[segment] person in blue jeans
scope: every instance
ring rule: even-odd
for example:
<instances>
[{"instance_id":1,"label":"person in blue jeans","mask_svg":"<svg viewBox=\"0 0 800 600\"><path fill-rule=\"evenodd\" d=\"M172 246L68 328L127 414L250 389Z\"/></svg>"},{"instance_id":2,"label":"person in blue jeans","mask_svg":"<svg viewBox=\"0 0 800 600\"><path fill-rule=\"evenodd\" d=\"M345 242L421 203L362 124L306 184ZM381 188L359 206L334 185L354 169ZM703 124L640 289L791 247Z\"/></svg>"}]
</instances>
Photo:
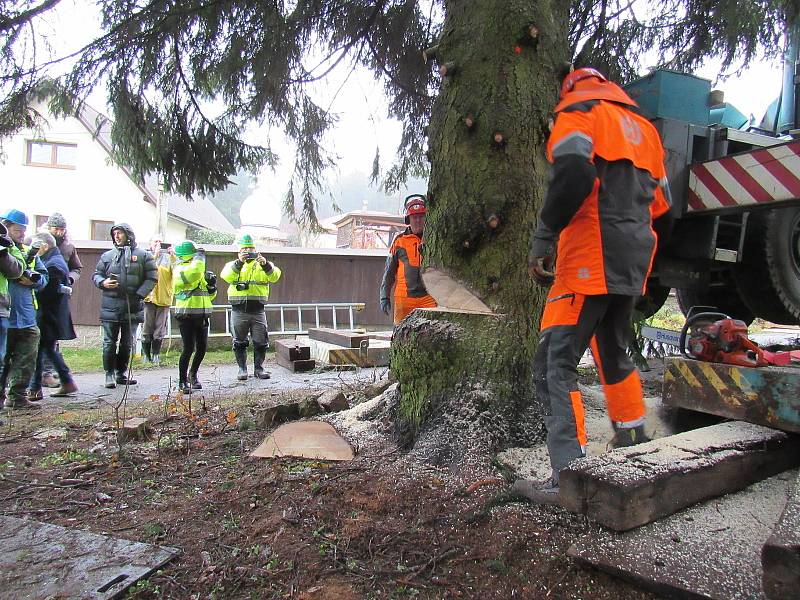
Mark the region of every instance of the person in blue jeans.
<instances>
[{"instance_id":1,"label":"person in blue jeans","mask_svg":"<svg viewBox=\"0 0 800 600\"><path fill-rule=\"evenodd\" d=\"M60 388L51 394L51 397L64 397L77 391L77 387L65 362L57 346L58 340L70 340L76 338L69 307L69 299L71 292L68 264L57 247L57 242L52 234L44 232L33 235L32 243L39 246L39 256L48 272L48 281L46 286L38 292L39 309L37 316L37 323L40 330L40 339L35 373L31 380L27 400L34 401L42 399L42 375L46 359L49 359L59 376Z\"/></svg>"},{"instance_id":2,"label":"person in blue jeans","mask_svg":"<svg viewBox=\"0 0 800 600\"><path fill-rule=\"evenodd\" d=\"M26 214L16 209L12 209L0 214L0 221L6 228L15 247L14 252L20 252L25 263L25 270L21 276L8 282L9 295L11 300L3 370L0 380L0 391L7 406L19 410L40 408L38 404L27 399L27 389L31 378L34 373L40 334L37 324L37 305L36 292L47 284L48 274L37 254L37 250L33 251L23 244L28 223ZM7 382L8 390L7 402L4 396Z\"/></svg>"}]
</instances>

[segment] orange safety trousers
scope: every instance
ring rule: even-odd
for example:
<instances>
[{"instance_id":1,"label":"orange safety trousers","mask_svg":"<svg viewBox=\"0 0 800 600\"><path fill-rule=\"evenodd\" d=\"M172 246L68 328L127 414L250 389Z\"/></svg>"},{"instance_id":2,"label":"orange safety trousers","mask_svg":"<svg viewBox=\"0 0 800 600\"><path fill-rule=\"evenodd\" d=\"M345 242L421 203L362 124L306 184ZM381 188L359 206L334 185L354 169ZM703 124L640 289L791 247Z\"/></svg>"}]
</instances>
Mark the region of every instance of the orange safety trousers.
<instances>
[{"instance_id":1,"label":"orange safety trousers","mask_svg":"<svg viewBox=\"0 0 800 600\"><path fill-rule=\"evenodd\" d=\"M537 399L541 406L547 431L547 442L554 478L558 480L558 472L576 458L584 455L587 442L584 407L578 385L577 366L587 347L591 348L605 396L609 417L618 428L635 427L644 421L645 411L640 377L627 353L631 316L637 297L616 294L586 295L572 291L558 277L549 292L541 322L539 344L534 360L533 368Z\"/></svg>"},{"instance_id":2,"label":"orange safety trousers","mask_svg":"<svg viewBox=\"0 0 800 600\"><path fill-rule=\"evenodd\" d=\"M436 302L429 294L421 297L411 297L395 295L394 312L394 324L396 325L416 308L432 308L437 306Z\"/></svg>"}]
</instances>

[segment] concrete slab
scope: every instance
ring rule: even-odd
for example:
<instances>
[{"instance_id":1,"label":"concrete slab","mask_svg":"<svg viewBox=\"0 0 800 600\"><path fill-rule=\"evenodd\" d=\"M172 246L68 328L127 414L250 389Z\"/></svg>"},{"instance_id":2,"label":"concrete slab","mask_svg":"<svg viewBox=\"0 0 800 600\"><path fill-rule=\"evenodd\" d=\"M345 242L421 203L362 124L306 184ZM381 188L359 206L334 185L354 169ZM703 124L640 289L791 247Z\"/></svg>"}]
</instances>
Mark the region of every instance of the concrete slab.
<instances>
[{"instance_id":1,"label":"concrete slab","mask_svg":"<svg viewBox=\"0 0 800 600\"><path fill-rule=\"evenodd\" d=\"M770 534L784 507L790 486L797 476L798 470L793 470L757 483L737 493L705 502L667 518L625 533L617 533L603 529L584 536L569 549L568 554L582 564L587 564L631 581L647 589L671 598L726 600L758 600L765 597L761 585L761 547Z\"/></svg>"},{"instance_id":2,"label":"concrete slab","mask_svg":"<svg viewBox=\"0 0 800 600\"><path fill-rule=\"evenodd\" d=\"M259 446L250 454L251 457L260 458L293 457L337 461L353 460L354 454L350 444L340 436L331 424L319 421L303 421L283 425L277 429Z\"/></svg>"},{"instance_id":3,"label":"concrete slab","mask_svg":"<svg viewBox=\"0 0 800 600\"><path fill-rule=\"evenodd\" d=\"M14 517L0 516L0 598L61 598L108 599L121 597L126 589L179 555L180 549L156 546Z\"/></svg>"}]
</instances>

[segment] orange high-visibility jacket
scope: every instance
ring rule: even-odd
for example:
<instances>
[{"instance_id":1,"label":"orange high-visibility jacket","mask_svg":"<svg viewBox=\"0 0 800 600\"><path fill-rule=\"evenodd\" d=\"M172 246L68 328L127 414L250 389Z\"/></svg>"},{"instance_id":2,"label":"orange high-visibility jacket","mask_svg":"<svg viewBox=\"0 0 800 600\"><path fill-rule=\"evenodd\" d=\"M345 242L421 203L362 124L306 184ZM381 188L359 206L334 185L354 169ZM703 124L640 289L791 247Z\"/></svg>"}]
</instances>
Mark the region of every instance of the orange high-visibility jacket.
<instances>
[{"instance_id":1,"label":"orange high-visibility jacket","mask_svg":"<svg viewBox=\"0 0 800 600\"><path fill-rule=\"evenodd\" d=\"M422 259L420 248L423 239L411 232L410 227L394 239L388 255L381 284L380 293L380 299L389 299L393 284L395 287L394 298L422 298L429 295L422 280L420 267Z\"/></svg>"},{"instance_id":2,"label":"orange high-visibility jacket","mask_svg":"<svg viewBox=\"0 0 800 600\"><path fill-rule=\"evenodd\" d=\"M587 100L560 107L547 146L548 160L554 165L552 178L531 247L531 256L543 256L551 253L557 240L556 276L573 291L588 295L607 294L642 295L656 250L657 239L652 220L668 213L671 204L664 163L664 151L658 134L652 124L625 104L601 100ZM578 183L585 174L585 186Z\"/></svg>"}]
</instances>

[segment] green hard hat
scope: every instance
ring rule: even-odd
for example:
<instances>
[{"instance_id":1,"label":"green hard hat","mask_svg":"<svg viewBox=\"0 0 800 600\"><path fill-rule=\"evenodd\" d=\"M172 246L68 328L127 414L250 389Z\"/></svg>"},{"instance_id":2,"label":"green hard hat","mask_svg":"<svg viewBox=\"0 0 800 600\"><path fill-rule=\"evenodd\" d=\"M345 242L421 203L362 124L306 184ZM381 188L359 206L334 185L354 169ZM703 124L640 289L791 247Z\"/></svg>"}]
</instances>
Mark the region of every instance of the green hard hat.
<instances>
[{"instance_id":1,"label":"green hard hat","mask_svg":"<svg viewBox=\"0 0 800 600\"><path fill-rule=\"evenodd\" d=\"M186 256L190 256L196 253L196 246L192 241L188 240L182 240L179 244L175 246L174 252L176 255L181 257Z\"/></svg>"},{"instance_id":2,"label":"green hard hat","mask_svg":"<svg viewBox=\"0 0 800 600\"><path fill-rule=\"evenodd\" d=\"M242 234L237 241L239 248L248 247L254 247L255 245L252 236L248 234Z\"/></svg>"}]
</instances>

